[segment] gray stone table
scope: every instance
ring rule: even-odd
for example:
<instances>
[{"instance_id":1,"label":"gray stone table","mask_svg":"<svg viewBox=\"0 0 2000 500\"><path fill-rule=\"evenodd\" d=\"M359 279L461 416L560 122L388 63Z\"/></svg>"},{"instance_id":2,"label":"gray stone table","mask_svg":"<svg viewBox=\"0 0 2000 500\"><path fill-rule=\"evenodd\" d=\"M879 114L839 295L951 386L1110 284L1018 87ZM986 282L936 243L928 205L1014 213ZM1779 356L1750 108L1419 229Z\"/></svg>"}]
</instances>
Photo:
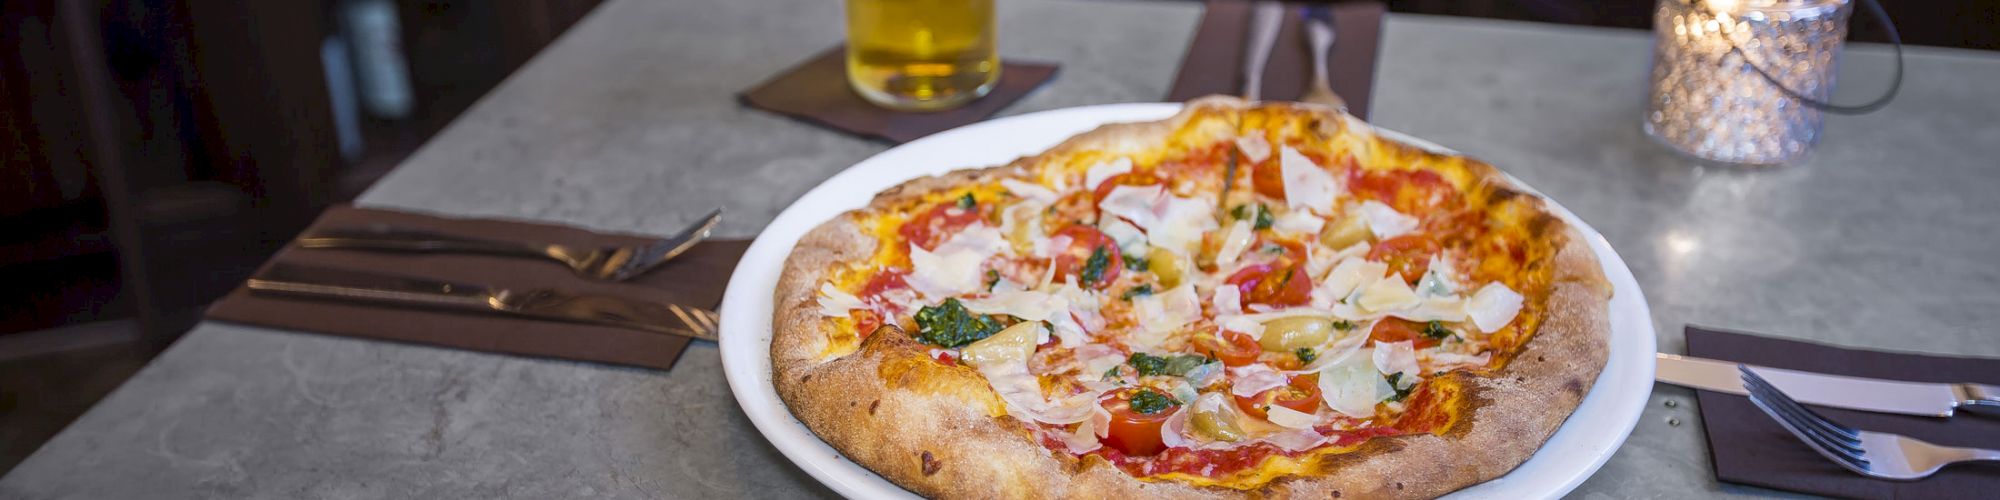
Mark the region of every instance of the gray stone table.
<instances>
[{"instance_id":1,"label":"gray stone table","mask_svg":"<svg viewBox=\"0 0 2000 500\"><path fill-rule=\"evenodd\" d=\"M1913 48L1903 96L1879 114L1829 119L1823 147L1805 164L1768 171L1695 166L1651 143L1638 128L1650 48L1645 32L1396 15L1388 20L1373 111L1378 122L1488 159L1551 195L1602 231L1630 264L1650 299L1664 352L1682 349L1681 326L1691 322L1864 347L2000 356L1991 328L2000 319L2000 56L1964 51ZM207 323L200 326L0 481L0 498L363 498L798 497L831 495L762 440L733 403L712 345L697 345L667 373L505 356ZM470 216L516 217L624 231L666 232L713 205L728 207L722 235L748 237L816 182L885 147L736 106L733 94L839 40L839 1L616 1L604 5L498 88L362 198L363 204ZM1163 96L1198 15L1198 3L1000 1L1003 54L1063 63L1057 78L1006 113L1101 103L1155 100ZM1775 494L1713 481L1690 391L1660 385L1631 439L1574 498L1699 497ZM1849 53L1846 78L1858 98L1884 76L1885 51L1864 46Z\"/></svg>"}]
</instances>

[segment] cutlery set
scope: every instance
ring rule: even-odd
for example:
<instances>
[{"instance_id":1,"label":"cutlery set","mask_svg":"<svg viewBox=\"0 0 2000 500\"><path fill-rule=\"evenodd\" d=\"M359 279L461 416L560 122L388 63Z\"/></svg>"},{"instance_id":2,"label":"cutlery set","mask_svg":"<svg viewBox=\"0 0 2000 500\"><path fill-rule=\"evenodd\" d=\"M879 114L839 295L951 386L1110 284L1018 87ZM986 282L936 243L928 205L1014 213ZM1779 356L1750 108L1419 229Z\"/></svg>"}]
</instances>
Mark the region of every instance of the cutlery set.
<instances>
[{"instance_id":1,"label":"cutlery set","mask_svg":"<svg viewBox=\"0 0 2000 500\"><path fill-rule=\"evenodd\" d=\"M716 341L718 314L705 309L675 304L568 291L556 288L512 289L472 283L452 283L405 276L394 276L312 266L278 263L245 284L252 293L317 300L330 300L434 310L490 314L544 320L595 324ZM558 261L585 279L617 282L639 276L674 258L706 239L720 219L720 210L714 210L673 235L641 245L588 248L541 243L470 238L395 226L335 228L304 235L297 242L300 248L416 253L456 253L536 258Z\"/></svg>"},{"instance_id":2,"label":"cutlery set","mask_svg":"<svg viewBox=\"0 0 2000 500\"><path fill-rule=\"evenodd\" d=\"M1864 476L1893 480L1916 480L1931 476L1944 466L1960 462L2000 461L2000 450L1943 446L1896 434L1863 430L1843 425L1806 408L1806 404L1872 412L1943 418L1951 418L1960 410L2000 418L2000 387L1971 383L1925 383L1843 376L1758 366L1661 353L1657 355L1656 381L1693 388L1748 396L1752 403L1811 449L1844 468Z\"/></svg>"}]
</instances>

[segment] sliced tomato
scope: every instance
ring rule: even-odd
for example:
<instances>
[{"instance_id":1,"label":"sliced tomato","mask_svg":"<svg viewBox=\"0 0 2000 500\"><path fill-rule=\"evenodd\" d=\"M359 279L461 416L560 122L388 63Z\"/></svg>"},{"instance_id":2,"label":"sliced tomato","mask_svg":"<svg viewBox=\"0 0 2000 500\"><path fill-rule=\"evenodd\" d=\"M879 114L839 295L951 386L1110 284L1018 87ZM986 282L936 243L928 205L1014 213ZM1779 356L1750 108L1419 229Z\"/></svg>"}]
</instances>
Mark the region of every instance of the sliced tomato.
<instances>
[{"instance_id":1,"label":"sliced tomato","mask_svg":"<svg viewBox=\"0 0 2000 500\"><path fill-rule=\"evenodd\" d=\"M1237 287L1245 304L1264 304L1276 306L1293 306L1306 304L1310 299L1312 283L1302 266L1294 265L1275 266L1271 264L1253 264L1242 268L1224 280L1226 283Z\"/></svg>"},{"instance_id":2,"label":"sliced tomato","mask_svg":"<svg viewBox=\"0 0 2000 500\"><path fill-rule=\"evenodd\" d=\"M1407 282L1415 283L1425 274L1432 256L1436 255L1441 249L1440 243L1433 238L1420 234L1405 234L1381 242L1371 248L1366 259L1386 263L1390 272L1400 274Z\"/></svg>"},{"instance_id":3,"label":"sliced tomato","mask_svg":"<svg viewBox=\"0 0 2000 500\"><path fill-rule=\"evenodd\" d=\"M945 201L937 204L919 216L908 221L898 230L905 240L926 250L932 250L963 228L983 219L984 205L977 205L972 208L961 208L956 201Z\"/></svg>"},{"instance_id":4,"label":"sliced tomato","mask_svg":"<svg viewBox=\"0 0 2000 500\"><path fill-rule=\"evenodd\" d=\"M1359 197L1379 201L1406 213L1429 213L1455 206L1460 194L1456 187L1437 173L1429 170L1402 170L1372 171L1356 168L1348 171L1348 189Z\"/></svg>"},{"instance_id":5,"label":"sliced tomato","mask_svg":"<svg viewBox=\"0 0 2000 500\"><path fill-rule=\"evenodd\" d=\"M1263 391L1249 397L1233 396L1238 407L1246 413L1260 419L1267 418L1269 406L1276 405L1309 414L1316 412L1324 397L1317 385L1318 373L1291 376L1287 385Z\"/></svg>"},{"instance_id":6,"label":"sliced tomato","mask_svg":"<svg viewBox=\"0 0 2000 500\"><path fill-rule=\"evenodd\" d=\"M1121 174L1117 174L1107 178L1094 187L1093 202L1100 203L1118 186L1143 186L1157 184L1161 181L1154 174L1141 172L1129 172Z\"/></svg>"},{"instance_id":7,"label":"sliced tomato","mask_svg":"<svg viewBox=\"0 0 2000 500\"><path fill-rule=\"evenodd\" d=\"M864 299L877 297L885 292L909 287L905 279L909 272L896 269L888 269L880 272L871 277L857 296Z\"/></svg>"},{"instance_id":8,"label":"sliced tomato","mask_svg":"<svg viewBox=\"0 0 2000 500\"><path fill-rule=\"evenodd\" d=\"M1272 157L1250 167L1252 184L1256 193L1281 202L1286 201L1281 166L1274 149Z\"/></svg>"},{"instance_id":9,"label":"sliced tomato","mask_svg":"<svg viewBox=\"0 0 2000 500\"><path fill-rule=\"evenodd\" d=\"M1245 333L1227 330L1222 330L1220 334L1210 333L1197 334L1192 341L1195 353L1216 358L1227 366L1233 367L1244 366L1256 362L1262 350L1256 340Z\"/></svg>"},{"instance_id":10,"label":"sliced tomato","mask_svg":"<svg viewBox=\"0 0 2000 500\"><path fill-rule=\"evenodd\" d=\"M1180 410L1180 405L1174 405L1153 413L1140 413L1131 408L1130 403L1132 396L1137 393L1137 389L1120 391L1100 403L1111 415L1108 435L1101 441L1106 445L1132 456L1148 456L1156 454L1165 449L1161 434L1161 427L1174 413Z\"/></svg>"},{"instance_id":11,"label":"sliced tomato","mask_svg":"<svg viewBox=\"0 0 2000 500\"><path fill-rule=\"evenodd\" d=\"M1370 343L1386 343L1406 341L1412 341L1414 348L1419 349L1437 346L1441 340L1427 337L1420 332L1429 325L1392 317L1387 317L1377 322L1369 334Z\"/></svg>"},{"instance_id":12,"label":"sliced tomato","mask_svg":"<svg viewBox=\"0 0 2000 500\"><path fill-rule=\"evenodd\" d=\"M884 324L881 316L874 311L865 309L858 309L850 311L850 317L855 323L858 336L862 338L868 337Z\"/></svg>"},{"instance_id":13,"label":"sliced tomato","mask_svg":"<svg viewBox=\"0 0 2000 500\"><path fill-rule=\"evenodd\" d=\"M1112 283L1119 275L1123 268L1123 258L1116 241L1093 227L1079 224L1068 226L1057 232L1055 236L1067 236L1070 240L1070 246L1055 256L1056 274L1068 282L1074 282L1083 287L1101 289ZM1098 252L1103 252L1107 258L1102 267L1089 266L1091 257ZM1093 276L1083 276L1087 272L1094 272Z\"/></svg>"}]
</instances>

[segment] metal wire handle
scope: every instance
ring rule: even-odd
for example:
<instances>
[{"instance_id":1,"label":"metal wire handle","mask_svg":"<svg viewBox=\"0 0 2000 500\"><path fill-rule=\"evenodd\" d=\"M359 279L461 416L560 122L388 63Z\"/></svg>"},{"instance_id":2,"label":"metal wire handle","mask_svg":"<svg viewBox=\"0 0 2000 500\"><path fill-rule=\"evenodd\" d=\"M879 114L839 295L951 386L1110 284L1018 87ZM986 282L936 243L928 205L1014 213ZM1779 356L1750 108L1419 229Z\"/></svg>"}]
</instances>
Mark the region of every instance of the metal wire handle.
<instances>
[{"instance_id":1,"label":"metal wire handle","mask_svg":"<svg viewBox=\"0 0 2000 500\"><path fill-rule=\"evenodd\" d=\"M1895 55L1894 74L1890 87L1884 94L1869 102L1858 105L1840 105L1806 96L1788 87L1749 57L1748 53L1738 46L1733 38L1723 37L1730 43L1731 51L1744 59L1745 63L1765 80L1786 95L1814 109L1835 114L1852 115L1866 114L1880 109L1888 104L1898 94L1903 80L1904 70L1903 46L1900 35L1893 22L1876 0L1859 0L1868 8L1871 13L1882 21Z\"/></svg>"}]
</instances>

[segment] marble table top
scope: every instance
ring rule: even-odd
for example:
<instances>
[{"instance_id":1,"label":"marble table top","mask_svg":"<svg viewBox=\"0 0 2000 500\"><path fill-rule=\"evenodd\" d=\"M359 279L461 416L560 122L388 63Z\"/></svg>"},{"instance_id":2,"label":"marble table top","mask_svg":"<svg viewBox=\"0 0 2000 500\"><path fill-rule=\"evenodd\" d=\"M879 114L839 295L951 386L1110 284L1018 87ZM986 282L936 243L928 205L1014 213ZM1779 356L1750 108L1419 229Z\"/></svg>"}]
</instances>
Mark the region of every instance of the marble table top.
<instances>
[{"instance_id":1,"label":"marble table top","mask_svg":"<svg viewBox=\"0 0 2000 500\"><path fill-rule=\"evenodd\" d=\"M1697 165L1656 146L1639 129L1651 47L1647 32L1393 14L1386 24L1373 110L1376 122L1481 157L1554 197L1602 232L1630 264L1650 300L1663 352L1680 352L1682 325L1690 323L1873 348L2000 357L1990 326L2000 322L2000 75L2000 55L1969 51L1912 47L1902 97L1872 116L1828 118L1822 147L1804 164L1760 171ZM2 479L0 498L560 498L829 497L830 493L775 451L749 424L728 392L713 344L699 343L666 372L458 351L207 322L202 324ZM839 1L614 0L606 3L486 97L360 199L362 205L458 215L521 218L624 231L666 233L716 205L729 210L719 235L748 238L807 188L885 147L736 105L733 94L841 39ZM1157 100L1164 95L1199 14L1198 2L1000 1L1001 53L1062 63L1058 77L1004 114L1091 104ZM1572 498L1765 496L1779 493L1714 481L1691 391L1657 385L1642 420L1624 446ZM1856 99L1880 88L1889 60L1881 47L1857 46L1844 61L1842 98Z\"/></svg>"}]
</instances>

